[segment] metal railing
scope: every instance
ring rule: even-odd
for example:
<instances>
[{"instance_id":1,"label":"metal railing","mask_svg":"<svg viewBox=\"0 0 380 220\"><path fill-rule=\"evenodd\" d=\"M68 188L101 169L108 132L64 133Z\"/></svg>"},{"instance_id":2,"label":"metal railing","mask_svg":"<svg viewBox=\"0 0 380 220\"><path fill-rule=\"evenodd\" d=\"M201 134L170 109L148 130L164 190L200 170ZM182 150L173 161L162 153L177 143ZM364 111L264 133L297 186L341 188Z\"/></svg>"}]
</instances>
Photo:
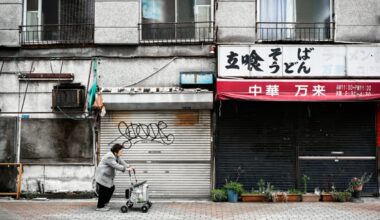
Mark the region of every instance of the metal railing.
<instances>
[{"instance_id":1,"label":"metal railing","mask_svg":"<svg viewBox=\"0 0 380 220\"><path fill-rule=\"evenodd\" d=\"M256 22L257 32L257 38L259 42L308 42L306 43L315 42L330 42L334 40L335 22L325 23L308 23L286 22Z\"/></svg>"},{"instance_id":2,"label":"metal railing","mask_svg":"<svg viewBox=\"0 0 380 220\"><path fill-rule=\"evenodd\" d=\"M20 33L21 45L25 46L42 45L77 45L94 44L94 24L57 24L55 25L32 25L20 26Z\"/></svg>"},{"instance_id":3,"label":"metal railing","mask_svg":"<svg viewBox=\"0 0 380 220\"><path fill-rule=\"evenodd\" d=\"M140 36L140 43L145 44L189 44L206 43L210 43L214 42L214 22L183 22L181 23L147 23L139 24Z\"/></svg>"}]
</instances>

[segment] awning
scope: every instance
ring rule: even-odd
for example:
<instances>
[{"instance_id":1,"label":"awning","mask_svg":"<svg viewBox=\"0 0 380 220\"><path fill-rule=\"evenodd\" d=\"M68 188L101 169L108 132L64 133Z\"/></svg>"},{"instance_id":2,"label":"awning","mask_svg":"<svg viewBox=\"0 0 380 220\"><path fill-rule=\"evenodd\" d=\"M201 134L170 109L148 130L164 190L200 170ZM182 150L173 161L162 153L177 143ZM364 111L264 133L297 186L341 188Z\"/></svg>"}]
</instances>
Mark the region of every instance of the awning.
<instances>
[{"instance_id":1,"label":"awning","mask_svg":"<svg viewBox=\"0 0 380 220\"><path fill-rule=\"evenodd\" d=\"M217 100L229 100L234 99L243 100L266 101L363 101L380 100L380 80L283 80L251 79L247 80L239 79L217 79Z\"/></svg>"}]
</instances>

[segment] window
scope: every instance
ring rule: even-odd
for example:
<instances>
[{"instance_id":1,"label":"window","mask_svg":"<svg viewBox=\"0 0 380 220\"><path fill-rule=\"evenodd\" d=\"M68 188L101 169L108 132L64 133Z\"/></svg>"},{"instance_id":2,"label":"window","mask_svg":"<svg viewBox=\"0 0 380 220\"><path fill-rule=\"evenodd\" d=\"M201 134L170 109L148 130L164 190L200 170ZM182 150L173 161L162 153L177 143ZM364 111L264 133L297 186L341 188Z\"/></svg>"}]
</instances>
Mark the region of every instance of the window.
<instances>
[{"instance_id":1,"label":"window","mask_svg":"<svg viewBox=\"0 0 380 220\"><path fill-rule=\"evenodd\" d=\"M259 21L257 25L258 31L258 39L264 41L327 41L332 39L332 30L333 26L332 21L332 14L331 10L332 0L262 0L258 2L258 19Z\"/></svg>"},{"instance_id":2,"label":"window","mask_svg":"<svg viewBox=\"0 0 380 220\"><path fill-rule=\"evenodd\" d=\"M189 41L191 42L212 40L213 29L211 0L142 0L142 22L141 26L142 32L142 41L146 40L156 42L168 42Z\"/></svg>"},{"instance_id":3,"label":"window","mask_svg":"<svg viewBox=\"0 0 380 220\"><path fill-rule=\"evenodd\" d=\"M25 14L22 29L22 43L25 44L57 43L76 43L73 41L80 41L85 42L93 40L94 7L94 0L25 0L24 13Z\"/></svg>"}]
</instances>

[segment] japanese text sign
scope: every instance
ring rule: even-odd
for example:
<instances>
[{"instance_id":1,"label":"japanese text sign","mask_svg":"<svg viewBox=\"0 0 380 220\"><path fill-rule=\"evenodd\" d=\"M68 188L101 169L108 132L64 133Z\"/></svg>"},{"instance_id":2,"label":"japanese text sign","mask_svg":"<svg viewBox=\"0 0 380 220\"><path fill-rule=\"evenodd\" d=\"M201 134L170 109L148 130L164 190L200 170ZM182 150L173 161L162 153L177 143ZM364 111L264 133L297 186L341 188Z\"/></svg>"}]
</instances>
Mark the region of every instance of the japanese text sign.
<instances>
[{"instance_id":1,"label":"japanese text sign","mask_svg":"<svg viewBox=\"0 0 380 220\"><path fill-rule=\"evenodd\" d=\"M220 46L218 49L218 77L250 77L254 78L265 77L283 77L287 78L302 77L334 77L357 76L379 76L376 70L380 65L376 60L380 60L380 48L353 47L351 48L339 46L338 47L328 46L306 45L296 45L286 46L280 45L264 46Z\"/></svg>"},{"instance_id":2,"label":"japanese text sign","mask_svg":"<svg viewBox=\"0 0 380 220\"><path fill-rule=\"evenodd\" d=\"M218 79L217 84L217 99L222 100L234 99L268 101L344 101L367 100L380 100L380 80L238 80Z\"/></svg>"}]
</instances>

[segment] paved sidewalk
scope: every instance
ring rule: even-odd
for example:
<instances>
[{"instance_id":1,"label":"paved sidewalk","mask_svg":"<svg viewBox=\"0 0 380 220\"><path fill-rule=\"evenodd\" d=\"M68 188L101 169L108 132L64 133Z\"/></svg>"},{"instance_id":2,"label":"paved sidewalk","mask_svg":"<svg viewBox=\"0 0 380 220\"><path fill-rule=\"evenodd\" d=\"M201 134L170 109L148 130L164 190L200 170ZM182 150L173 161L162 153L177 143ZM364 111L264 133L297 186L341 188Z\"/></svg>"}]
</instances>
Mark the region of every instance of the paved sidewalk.
<instances>
[{"instance_id":1,"label":"paved sidewalk","mask_svg":"<svg viewBox=\"0 0 380 220\"><path fill-rule=\"evenodd\" d=\"M204 201L184 202L155 202L148 213L143 213L139 210L134 210L124 213L120 213L120 206L123 205L123 200L118 199L111 202L112 209L108 212L95 212L96 200L62 200L38 201L14 201L0 200L0 220L17 219L104 219L110 220L115 219L168 220L216 220L222 219L235 220L246 219L248 220L259 219L339 219L345 220L352 219L367 219L380 220L380 199L368 199L363 203L256 203L216 203Z\"/></svg>"}]
</instances>

